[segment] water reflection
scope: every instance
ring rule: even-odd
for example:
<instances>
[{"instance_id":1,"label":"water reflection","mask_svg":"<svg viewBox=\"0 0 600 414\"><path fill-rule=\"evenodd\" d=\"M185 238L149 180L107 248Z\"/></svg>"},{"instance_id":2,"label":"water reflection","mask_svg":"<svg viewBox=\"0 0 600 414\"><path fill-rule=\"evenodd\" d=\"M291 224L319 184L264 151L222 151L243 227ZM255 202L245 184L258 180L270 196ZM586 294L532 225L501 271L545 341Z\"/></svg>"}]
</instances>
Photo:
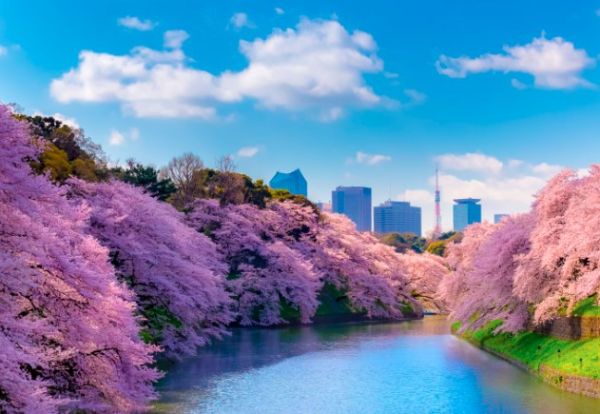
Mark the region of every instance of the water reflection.
<instances>
[{"instance_id":1,"label":"water reflection","mask_svg":"<svg viewBox=\"0 0 600 414\"><path fill-rule=\"evenodd\" d=\"M363 324L329 325L280 329L234 329L231 337L202 350L200 356L178 363L160 383L162 398L156 409L161 412L194 413L420 413L581 413L600 412L600 402L555 390L510 365L451 336L447 322L441 317L428 317L422 321L388 324Z\"/></svg>"}]
</instances>

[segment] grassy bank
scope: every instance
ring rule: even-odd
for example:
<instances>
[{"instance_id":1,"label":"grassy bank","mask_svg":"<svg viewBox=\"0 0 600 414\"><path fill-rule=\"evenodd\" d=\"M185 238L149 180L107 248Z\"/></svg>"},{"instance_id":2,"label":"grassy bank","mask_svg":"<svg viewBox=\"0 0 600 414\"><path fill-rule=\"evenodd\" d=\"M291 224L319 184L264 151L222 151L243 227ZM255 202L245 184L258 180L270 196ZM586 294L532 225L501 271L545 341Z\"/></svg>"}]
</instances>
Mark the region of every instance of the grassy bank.
<instances>
[{"instance_id":1,"label":"grassy bank","mask_svg":"<svg viewBox=\"0 0 600 414\"><path fill-rule=\"evenodd\" d=\"M523 365L536 372L540 369L541 365L545 365L570 375L595 379L600 379L600 338L574 341L563 340L543 335L533 332L524 332L516 334L501 333L497 334L492 333L503 322L496 319L478 330L462 332L461 337L485 349L498 354ZM457 322L453 327L454 333L461 327Z\"/></svg>"}]
</instances>

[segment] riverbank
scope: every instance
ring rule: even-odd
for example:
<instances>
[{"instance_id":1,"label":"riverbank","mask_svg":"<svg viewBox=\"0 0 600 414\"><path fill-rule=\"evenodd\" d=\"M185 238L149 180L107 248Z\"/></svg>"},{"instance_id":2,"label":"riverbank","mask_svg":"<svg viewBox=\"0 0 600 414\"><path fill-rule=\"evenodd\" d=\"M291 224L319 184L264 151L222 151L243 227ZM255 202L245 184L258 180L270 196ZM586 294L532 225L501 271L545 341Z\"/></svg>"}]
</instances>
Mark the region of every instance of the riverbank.
<instances>
[{"instance_id":1,"label":"riverbank","mask_svg":"<svg viewBox=\"0 0 600 414\"><path fill-rule=\"evenodd\" d=\"M524 332L517 334L502 333L498 334L492 333L503 321L497 320L489 323L477 330L463 332L458 336L479 347L528 371L544 381L565 391L600 399L600 338L572 340L561 339L535 332ZM457 323L452 326L452 331L456 334L461 325Z\"/></svg>"}]
</instances>

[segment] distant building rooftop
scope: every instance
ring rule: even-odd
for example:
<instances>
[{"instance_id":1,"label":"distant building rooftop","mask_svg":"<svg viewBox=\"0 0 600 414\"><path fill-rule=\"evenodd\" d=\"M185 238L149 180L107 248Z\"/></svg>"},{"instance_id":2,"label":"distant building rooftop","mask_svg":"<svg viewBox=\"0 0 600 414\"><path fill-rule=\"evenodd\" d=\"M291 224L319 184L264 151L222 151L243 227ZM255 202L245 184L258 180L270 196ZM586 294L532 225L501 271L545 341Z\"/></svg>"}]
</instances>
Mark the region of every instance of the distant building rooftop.
<instances>
[{"instance_id":1,"label":"distant building rooftop","mask_svg":"<svg viewBox=\"0 0 600 414\"><path fill-rule=\"evenodd\" d=\"M465 198L461 199L456 199L452 200L456 203L461 204L476 204L480 202L481 200L482 199L468 198Z\"/></svg>"}]
</instances>

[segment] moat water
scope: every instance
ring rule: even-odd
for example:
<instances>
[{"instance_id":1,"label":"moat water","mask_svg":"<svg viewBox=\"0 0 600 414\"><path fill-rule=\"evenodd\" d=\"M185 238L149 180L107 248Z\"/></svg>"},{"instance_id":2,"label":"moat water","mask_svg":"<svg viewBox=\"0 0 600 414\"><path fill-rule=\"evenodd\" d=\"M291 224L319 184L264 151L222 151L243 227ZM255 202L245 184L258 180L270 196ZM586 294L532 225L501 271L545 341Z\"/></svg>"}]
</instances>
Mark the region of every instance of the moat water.
<instances>
[{"instance_id":1,"label":"moat water","mask_svg":"<svg viewBox=\"0 0 600 414\"><path fill-rule=\"evenodd\" d=\"M600 413L600 401L571 394L553 388L506 362L484 352L450 334L448 322L442 317L431 316L419 321L384 324L362 324L324 325L275 329L235 329L230 337L202 350L198 356L180 362L173 366L159 385L161 399L156 406L156 412L167 413L262 414L281 413L307 414L430 413L534 413L539 414Z\"/></svg>"}]
</instances>

